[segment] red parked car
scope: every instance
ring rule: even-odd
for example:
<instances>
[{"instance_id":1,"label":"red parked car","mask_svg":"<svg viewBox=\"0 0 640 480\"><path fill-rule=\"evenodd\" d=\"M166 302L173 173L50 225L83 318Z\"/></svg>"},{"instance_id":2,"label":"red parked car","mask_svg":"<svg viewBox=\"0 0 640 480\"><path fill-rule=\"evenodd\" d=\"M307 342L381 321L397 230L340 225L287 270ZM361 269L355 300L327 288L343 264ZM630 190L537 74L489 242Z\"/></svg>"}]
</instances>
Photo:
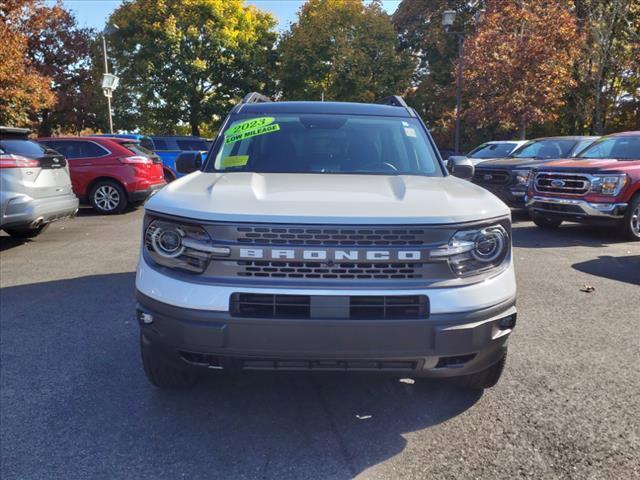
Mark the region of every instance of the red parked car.
<instances>
[{"instance_id":1,"label":"red parked car","mask_svg":"<svg viewBox=\"0 0 640 480\"><path fill-rule=\"evenodd\" d=\"M73 191L80 200L87 202L98 212L104 214L112 214L121 213L129 203L142 202L151 194L165 185L162 163L160 159L150 151L141 146L138 140L101 137L50 137L37 139L40 143L57 151L66 157L70 171Z\"/></svg>"}]
</instances>

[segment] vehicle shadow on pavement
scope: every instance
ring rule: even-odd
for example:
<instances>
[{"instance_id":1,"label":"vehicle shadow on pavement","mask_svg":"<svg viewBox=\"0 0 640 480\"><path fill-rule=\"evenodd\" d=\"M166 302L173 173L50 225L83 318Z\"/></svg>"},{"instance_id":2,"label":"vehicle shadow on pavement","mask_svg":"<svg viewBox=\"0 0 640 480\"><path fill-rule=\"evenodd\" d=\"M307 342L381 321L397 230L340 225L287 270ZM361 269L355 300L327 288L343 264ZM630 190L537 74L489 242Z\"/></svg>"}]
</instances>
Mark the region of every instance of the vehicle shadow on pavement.
<instances>
[{"instance_id":1,"label":"vehicle shadow on pavement","mask_svg":"<svg viewBox=\"0 0 640 480\"><path fill-rule=\"evenodd\" d=\"M626 242L618 236L615 228L599 227L569 223L561 225L558 229L545 229L532 225L515 225L512 232L513 236L513 246L523 248L553 248L582 246L598 248L613 244Z\"/></svg>"},{"instance_id":2,"label":"vehicle shadow on pavement","mask_svg":"<svg viewBox=\"0 0 640 480\"><path fill-rule=\"evenodd\" d=\"M595 259L573 264L571 267L581 272L613 280L629 283L635 285L640 285L640 255L632 255L619 257L609 256L601 256Z\"/></svg>"},{"instance_id":3,"label":"vehicle shadow on pavement","mask_svg":"<svg viewBox=\"0 0 640 480\"><path fill-rule=\"evenodd\" d=\"M134 272L83 277L4 288L0 292L3 435L13 440L2 444L3 478L78 478L103 475L112 478L350 478L404 451L408 441L402 436L449 421L470 408L482 397L480 393L463 390L442 381L416 379L414 384L400 382L397 378L364 375L259 373L211 375L190 391L160 391L151 386L143 375L138 346L138 327L134 318Z\"/></svg>"},{"instance_id":4,"label":"vehicle shadow on pavement","mask_svg":"<svg viewBox=\"0 0 640 480\"><path fill-rule=\"evenodd\" d=\"M32 241L31 239L23 239L11 237L12 236L2 234L0 237L0 252L8 250L25 244Z\"/></svg>"}]
</instances>

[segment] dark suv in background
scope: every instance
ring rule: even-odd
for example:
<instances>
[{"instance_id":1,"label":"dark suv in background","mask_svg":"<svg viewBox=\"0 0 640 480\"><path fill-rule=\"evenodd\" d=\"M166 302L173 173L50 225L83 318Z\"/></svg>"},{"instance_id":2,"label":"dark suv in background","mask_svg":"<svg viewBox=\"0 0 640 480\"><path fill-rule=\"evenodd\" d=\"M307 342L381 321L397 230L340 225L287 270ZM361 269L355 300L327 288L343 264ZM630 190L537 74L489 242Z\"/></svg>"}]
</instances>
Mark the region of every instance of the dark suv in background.
<instances>
[{"instance_id":1,"label":"dark suv in background","mask_svg":"<svg viewBox=\"0 0 640 480\"><path fill-rule=\"evenodd\" d=\"M574 136L535 138L519 148L505 158L485 161L477 166L472 181L492 192L512 208L519 209L524 209L530 174L531 170L553 160L574 158L592 144L599 137Z\"/></svg>"}]
</instances>

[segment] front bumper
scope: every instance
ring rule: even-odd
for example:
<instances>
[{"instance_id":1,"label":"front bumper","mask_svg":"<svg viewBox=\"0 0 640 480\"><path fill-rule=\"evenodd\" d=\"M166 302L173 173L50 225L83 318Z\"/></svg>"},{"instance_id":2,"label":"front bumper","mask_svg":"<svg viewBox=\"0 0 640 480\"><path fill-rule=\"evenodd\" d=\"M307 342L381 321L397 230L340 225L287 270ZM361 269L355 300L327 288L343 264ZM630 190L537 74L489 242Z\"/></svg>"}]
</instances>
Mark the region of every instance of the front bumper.
<instances>
[{"instance_id":1,"label":"front bumper","mask_svg":"<svg viewBox=\"0 0 640 480\"><path fill-rule=\"evenodd\" d=\"M558 197L534 196L527 199L526 204L531 214L564 219L572 221L588 221L590 220L608 222L615 222L623 219L628 204L619 202L603 203L592 203L582 199L574 199Z\"/></svg>"},{"instance_id":2,"label":"front bumper","mask_svg":"<svg viewBox=\"0 0 640 480\"><path fill-rule=\"evenodd\" d=\"M208 285L181 281L165 276L153 269L141 257L136 278L139 320L142 313L150 314L154 320L149 324L139 321L144 340L165 351L167 358L184 365L190 364L213 368L320 370L397 371L417 376L443 377L470 374L487 368L502 357L516 314L515 303L516 283L512 265L497 276L478 283L462 287L413 290L358 290L355 282L352 290L242 288L238 286ZM233 317L230 312L230 300L233 292L312 295L428 295L431 312L426 319L283 319Z\"/></svg>"},{"instance_id":3,"label":"front bumper","mask_svg":"<svg viewBox=\"0 0 640 480\"><path fill-rule=\"evenodd\" d=\"M2 228L17 227L24 227L37 226L41 224L72 217L77 213L79 206L78 198L73 194L67 194L54 197L50 197L39 199L35 199L26 195L20 194L8 200L3 207L2 215L0 219L0 225Z\"/></svg>"},{"instance_id":4,"label":"front bumper","mask_svg":"<svg viewBox=\"0 0 640 480\"><path fill-rule=\"evenodd\" d=\"M499 198L512 209L522 209L526 208L525 204L526 188L522 188L512 185L507 185L499 186L480 183L475 184L484 188Z\"/></svg>"},{"instance_id":5,"label":"front bumper","mask_svg":"<svg viewBox=\"0 0 640 480\"><path fill-rule=\"evenodd\" d=\"M180 364L220 369L307 370L406 372L416 376L441 377L464 375L486 369L501 358L505 351L508 337L515 325L516 316L515 301L511 300L490 308L457 314L434 314L425 319L400 320L288 319L243 318L232 317L228 312L214 312L175 307L152 299L138 292L138 318L152 318L151 323L139 322L144 341L163 351L166 358Z\"/></svg>"}]
</instances>

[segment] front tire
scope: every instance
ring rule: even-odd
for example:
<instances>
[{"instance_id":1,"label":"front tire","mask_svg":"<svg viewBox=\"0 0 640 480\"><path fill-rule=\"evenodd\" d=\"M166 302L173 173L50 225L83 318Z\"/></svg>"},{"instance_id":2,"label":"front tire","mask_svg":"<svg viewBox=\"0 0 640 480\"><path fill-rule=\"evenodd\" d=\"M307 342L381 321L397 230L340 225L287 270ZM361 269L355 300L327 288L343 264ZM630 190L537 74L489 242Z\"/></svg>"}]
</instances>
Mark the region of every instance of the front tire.
<instances>
[{"instance_id":1,"label":"front tire","mask_svg":"<svg viewBox=\"0 0 640 480\"><path fill-rule=\"evenodd\" d=\"M123 212L127 205L128 201L126 192L122 186L115 181L107 180L103 180L95 184L92 188L89 195L91 205L97 212L106 215L118 214Z\"/></svg>"},{"instance_id":2,"label":"front tire","mask_svg":"<svg viewBox=\"0 0 640 480\"><path fill-rule=\"evenodd\" d=\"M555 219L544 217L538 216L534 216L532 219L535 225L541 228L548 229L556 229L562 224L562 220Z\"/></svg>"},{"instance_id":3,"label":"front tire","mask_svg":"<svg viewBox=\"0 0 640 480\"><path fill-rule=\"evenodd\" d=\"M141 334L140 337L140 344L143 366L145 374L150 383L156 387L162 389L181 389L191 387L197 383L199 376L194 372L178 366L169 362L161 353L157 351L149 341Z\"/></svg>"},{"instance_id":4,"label":"front tire","mask_svg":"<svg viewBox=\"0 0 640 480\"><path fill-rule=\"evenodd\" d=\"M505 352L502 358L497 363L486 369L476 373L452 378L452 382L461 387L472 390L481 390L493 387L498 383L504 369L506 363L507 353Z\"/></svg>"},{"instance_id":5,"label":"front tire","mask_svg":"<svg viewBox=\"0 0 640 480\"><path fill-rule=\"evenodd\" d=\"M24 239L28 239L33 238L39 235L45 231L49 226L48 222L47 224L42 224L35 228L6 228L4 229L6 233L15 238Z\"/></svg>"},{"instance_id":6,"label":"front tire","mask_svg":"<svg viewBox=\"0 0 640 480\"><path fill-rule=\"evenodd\" d=\"M636 195L630 203L620 226L619 231L623 238L630 240L640 241L640 195Z\"/></svg>"}]
</instances>

